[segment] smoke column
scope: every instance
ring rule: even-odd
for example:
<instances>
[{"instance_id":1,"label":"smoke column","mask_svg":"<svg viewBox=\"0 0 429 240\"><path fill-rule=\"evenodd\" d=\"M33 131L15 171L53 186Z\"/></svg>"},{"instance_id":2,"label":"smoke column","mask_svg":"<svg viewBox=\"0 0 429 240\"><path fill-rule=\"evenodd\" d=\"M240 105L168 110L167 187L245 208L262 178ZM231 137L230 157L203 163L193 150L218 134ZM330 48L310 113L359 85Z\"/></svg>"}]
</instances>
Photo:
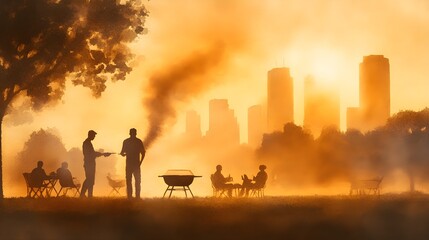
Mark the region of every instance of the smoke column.
<instances>
[{"instance_id":1,"label":"smoke column","mask_svg":"<svg viewBox=\"0 0 429 240\"><path fill-rule=\"evenodd\" d=\"M145 106L149 112L148 117L149 126L148 133L144 141L147 148L162 134L164 127L168 121L176 117L176 113L175 106L179 103L188 101L192 97L200 93L215 83L217 79L214 80L208 77L208 74L220 65L225 60L225 49L224 45L220 43L215 43L208 49L204 51L196 52L190 54L181 61L153 74L149 81L148 92L148 96L144 101Z\"/></svg>"}]
</instances>

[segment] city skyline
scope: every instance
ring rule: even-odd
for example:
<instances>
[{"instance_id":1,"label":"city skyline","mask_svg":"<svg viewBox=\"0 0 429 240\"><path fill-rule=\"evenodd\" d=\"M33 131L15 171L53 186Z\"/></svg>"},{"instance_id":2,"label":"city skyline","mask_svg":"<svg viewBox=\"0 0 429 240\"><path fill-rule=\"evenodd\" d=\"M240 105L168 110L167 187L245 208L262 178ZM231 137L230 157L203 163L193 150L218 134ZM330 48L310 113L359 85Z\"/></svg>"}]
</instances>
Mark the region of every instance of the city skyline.
<instances>
[{"instance_id":1,"label":"city skyline","mask_svg":"<svg viewBox=\"0 0 429 240\"><path fill-rule=\"evenodd\" d=\"M256 142L260 141L263 134L278 131L282 131L285 124L291 122L308 129L316 139L324 127L333 127L340 130L340 99L337 91L334 86L325 86L317 84L313 76L305 77L304 98L300 101L304 102L304 119L302 124L296 123L293 117L294 109L294 103L293 78L290 74L290 68L284 67L280 68L274 68L267 71L267 104L265 112L261 104L248 107L247 122L247 139L240 142L257 147ZM359 107L347 107L347 118L342 120L347 123L347 129L356 129L364 132L372 130L384 124L390 115L390 72L389 59L381 55L367 55L359 65L359 81L360 103ZM230 129L228 121L220 121L220 114L224 113L227 119L233 109L229 111L228 99L212 99L209 103L209 127L206 136L215 135L216 130L221 131L225 128ZM262 114L262 119L258 119L257 114ZM197 122L200 129L201 122ZM188 130L188 119L186 125Z\"/></svg>"}]
</instances>

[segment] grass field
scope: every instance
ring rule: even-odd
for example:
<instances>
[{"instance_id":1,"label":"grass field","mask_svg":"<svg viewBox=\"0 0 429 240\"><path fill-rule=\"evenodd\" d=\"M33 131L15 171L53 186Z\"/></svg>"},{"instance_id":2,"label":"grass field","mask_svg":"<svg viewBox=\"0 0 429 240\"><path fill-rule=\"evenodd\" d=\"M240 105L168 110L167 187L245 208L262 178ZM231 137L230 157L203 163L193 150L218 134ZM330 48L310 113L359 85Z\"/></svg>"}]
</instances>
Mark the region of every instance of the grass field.
<instances>
[{"instance_id":1,"label":"grass field","mask_svg":"<svg viewBox=\"0 0 429 240\"><path fill-rule=\"evenodd\" d=\"M185 199L148 199L129 201L125 199L110 199L106 198L84 199L63 198L51 199L5 199L0 201L0 239L203 239L429 239L429 196L423 195L416 196L394 195L368 198L351 198L347 196L327 197L267 197L263 199L221 199L207 198Z\"/></svg>"}]
</instances>

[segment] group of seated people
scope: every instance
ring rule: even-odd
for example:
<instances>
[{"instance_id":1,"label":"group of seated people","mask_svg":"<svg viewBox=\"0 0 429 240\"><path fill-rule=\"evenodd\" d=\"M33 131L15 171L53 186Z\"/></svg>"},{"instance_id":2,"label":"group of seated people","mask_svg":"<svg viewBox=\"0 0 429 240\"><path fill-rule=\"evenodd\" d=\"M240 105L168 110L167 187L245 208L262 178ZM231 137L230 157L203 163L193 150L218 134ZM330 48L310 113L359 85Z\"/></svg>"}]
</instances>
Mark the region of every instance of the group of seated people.
<instances>
[{"instance_id":1,"label":"group of seated people","mask_svg":"<svg viewBox=\"0 0 429 240\"><path fill-rule=\"evenodd\" d=\"M264 187L268 177L267 173L265 172L266 166L261 164L259 167L259 171L256 176L253 177L253 179L249 179L245 173L242 177L242 184L234 183L236 184L230 183L234 180L230 176L224 177L222 173L222 166L217 164L216 168L216 172L212 175L212 179L213 186L217 189L221 189L226 190L229 197L231 197L233 189L240 189L239 196L245 195L247 197L249 194L250 190L255 189L259 189Z\"/></svg>"},{"instance_id":2,"label":"group of seated people","mask_svg":"<svg viewBox=\"0 0 429 240\"><path fill-rule=\"evenodd\" d=\"M80 184L78 182L75 178L73 178L71 173L69 169L68 168L68 163L66 162L62 162L61 167L56 170L58 171L54 172L53 172L49 175L48 176L43 168L43 161L38 161L37 163L37 167L33 169L31 173L30 172L31 180L34 186L42 186L46 185L45 180L53 179L54 178L58 179L62 187L74 187Z\"/></svg>"}]
</instances>

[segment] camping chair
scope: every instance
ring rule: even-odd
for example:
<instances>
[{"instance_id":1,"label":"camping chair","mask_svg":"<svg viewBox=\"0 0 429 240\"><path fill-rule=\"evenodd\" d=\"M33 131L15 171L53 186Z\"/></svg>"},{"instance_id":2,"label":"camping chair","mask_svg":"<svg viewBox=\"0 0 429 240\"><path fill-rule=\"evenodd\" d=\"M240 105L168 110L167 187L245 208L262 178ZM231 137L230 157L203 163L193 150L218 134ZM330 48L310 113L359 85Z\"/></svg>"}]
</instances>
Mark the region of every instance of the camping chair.
<instances>
[{"instance_id":1,"label":"camping chair","mask_svg":"<svg viewBox=\"0 0 429 240\"><path fill-rule=\"evenodd\" d=\"M250 192L250 196L255 197L260 197L260 198L264 197L264 192L266 185L266 178L265 181L261 184L263 185L258 184L256 184L260 186L254 186L252 187Z\"/></svg>"},{"instance_id":2,"label":"camping chair","mask_svg":"<svg viewBox=\"0 0 429 240\"><path fill-rule=\"evenodd\" d=\"M112 189L110 193L109 192L109 196L116 195L121 196L121 193L119 192L121 188L125 187L125 180L123 179L113 179L109 173L107 176L108 183Z\"/></svg>"},{"instance_id":3,"label":"camping chair","mask_svg":"<svg viewBox=\"0 0 429 240\"><path fill-rule=\"evenodd\" d=\"M264 197L264 195L265 183L264 186L260 187L252 188L250 194L250 196L255 197L260 197L260 198Z\"/></svg>"},{"instance_id":4,"label":"camping chair","mask_svg":"<svg viewBox=\"0 0 429 240\"><path fill-rule=\"evenodd\" d=\"M350 195L375 195L379 196L380 194L380 186L383 179L383 177L378 177L373 179L357 180L351 182L350 191Z\"/></svg>"},{"instance_id":5,"label":"camping chair","mask_svg":"<svg viewBox=\"0 0 429 240\"><path fill-rule=\"evenodd\" d=\"M214 175L212 174L211 173L211 177L210 177L212 185L213 193L213 197L227 197L227 189L223 188L221 188L215 184L213 180L214 180Z\"/></svg>"},{"instance_id":6,"label":"camping chair","mask_svg":"<svg viewBox=\"0 0 429 240\"><path fill-rule=\"evenodd\" d=\"M27 189L27 197L32 198L41 198L45 197L43 194L46 188L47 187L43 184L39 184L34 181L31 177L31 174L29 173L23 173L24 178L26 183Z\"/></svg>"},{"instance_id":7,"label":"camping chair","mask_svg":"<svg viewBox=\"0 0 429 240\"><path fill-rule=\"evenodd\" d=\"M61 186L59 191L58 192L57 196L60 196L62 192L62 196L66 196L69 190L75 190L73 196L74 198L76 195L80 195L80 189L81 185L77 179L75 178L73 178L71 182L64 179L59 179L60 186Z\"/></svg>"}]
</instances>

